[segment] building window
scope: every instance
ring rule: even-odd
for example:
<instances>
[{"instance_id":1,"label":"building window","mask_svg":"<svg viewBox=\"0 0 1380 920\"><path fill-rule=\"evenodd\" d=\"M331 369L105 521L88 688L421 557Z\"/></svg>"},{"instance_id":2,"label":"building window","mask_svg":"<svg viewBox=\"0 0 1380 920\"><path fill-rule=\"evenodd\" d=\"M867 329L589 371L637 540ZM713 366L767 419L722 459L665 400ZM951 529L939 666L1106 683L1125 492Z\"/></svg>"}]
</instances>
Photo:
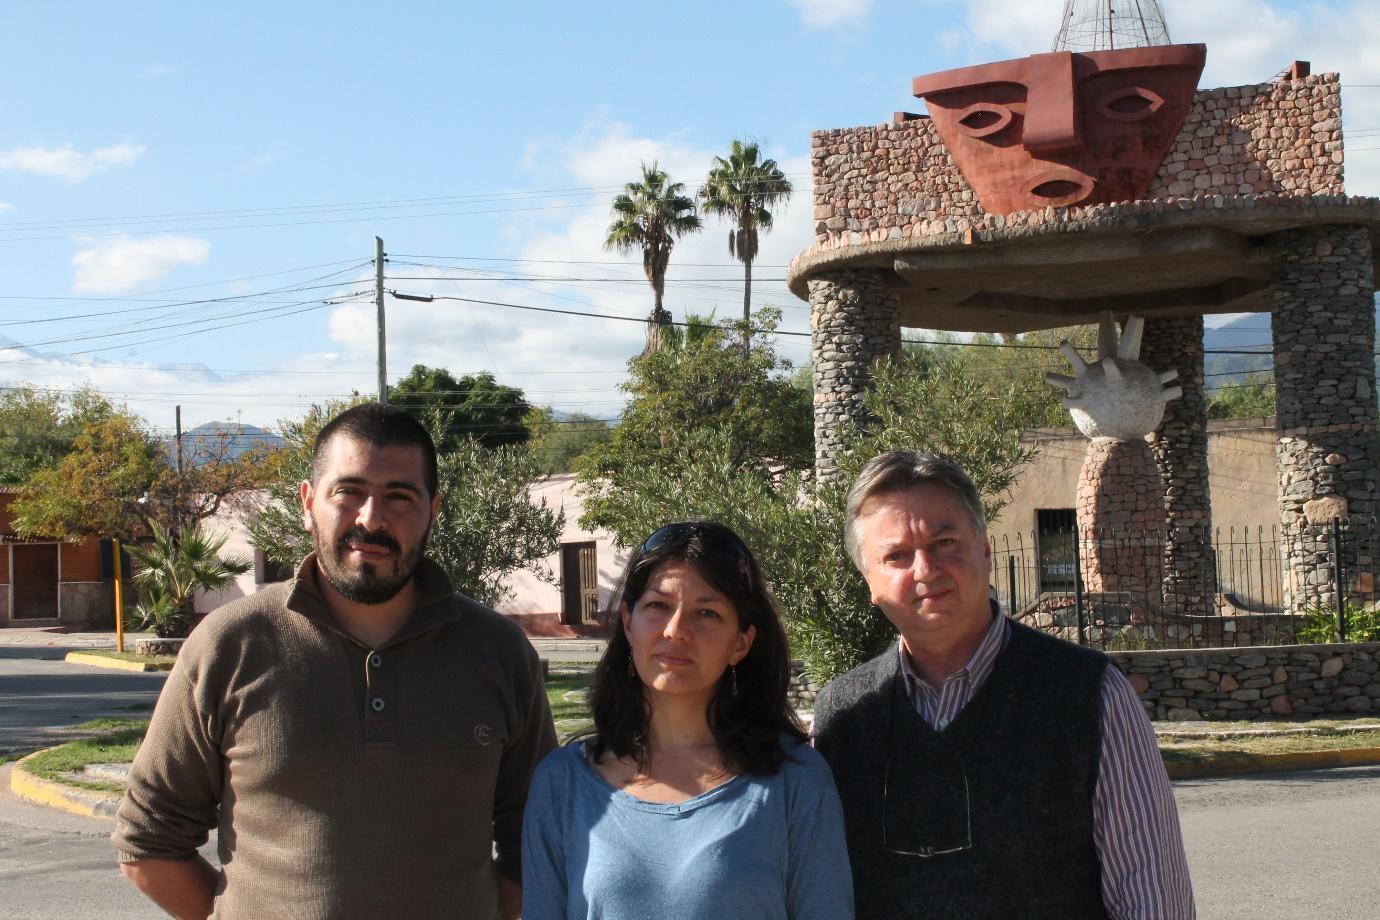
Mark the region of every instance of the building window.
<instances>
[{"instance_id":1,"label":"building window","mask_svg":"<svg viewBox=\"0 0 1380 920\"><path fill-rule=\"evenodd\" d=\"M1073 591L1075 584L1075 562L1073 541L1076 535L1076 509L1037 509L1037 550L1040 593Z\"/></svg>"}]
</instances>

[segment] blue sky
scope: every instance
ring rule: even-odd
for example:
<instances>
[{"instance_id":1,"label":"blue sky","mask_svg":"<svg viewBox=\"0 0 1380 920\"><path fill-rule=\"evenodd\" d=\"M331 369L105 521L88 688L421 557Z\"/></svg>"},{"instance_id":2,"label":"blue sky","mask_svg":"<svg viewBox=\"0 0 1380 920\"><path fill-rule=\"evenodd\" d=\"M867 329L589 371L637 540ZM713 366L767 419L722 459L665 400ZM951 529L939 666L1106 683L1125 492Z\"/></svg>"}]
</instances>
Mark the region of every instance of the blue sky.
<instances>
[{"instance_id":1,"label":"blue sky","mask_svg":"<svg viewBox=\"0 0 1380 920\"><path fill-rule=\"evenodd\" d=\"M373 307L368 294L375 234L386 241L391 289L639 318L650 304L638 261L602 251L608 200L643 160L656 161L692 188L734 137L755 137L796 182L797 194L764 243L754 301L782 307L785 330L807 331L809 311L780 284L786 262L809 243L809 131L877 122L920 104L908 95L910 77L930 71L1046 50L1057 26L1061 0L774 0L676 5L541 3L502 5L449 3L23 4L5 10L0 132L0 386L24 382L64 389L91 382L166 429L179 402L187 425L233 417L267 427L333 395L373 391ZM641 325L454 302L389 303L389 363L393 378L420 362L462 373L489 369L537 402L607 418L617 415L626 359L641 346ZM1262 82L1299 57L1344 76L1349 192L1380 194L1380 148L1380 114L1380 4L1358 2L1165 1L1173 39L1209 43L1205 87ZM710 217L703 233L680 243L673 256L666 302L675 313L739 310L741 267L727 256L727 227ZM783 352L804 361L808 339L785 337Z\"/></svg>"}]
</instances>

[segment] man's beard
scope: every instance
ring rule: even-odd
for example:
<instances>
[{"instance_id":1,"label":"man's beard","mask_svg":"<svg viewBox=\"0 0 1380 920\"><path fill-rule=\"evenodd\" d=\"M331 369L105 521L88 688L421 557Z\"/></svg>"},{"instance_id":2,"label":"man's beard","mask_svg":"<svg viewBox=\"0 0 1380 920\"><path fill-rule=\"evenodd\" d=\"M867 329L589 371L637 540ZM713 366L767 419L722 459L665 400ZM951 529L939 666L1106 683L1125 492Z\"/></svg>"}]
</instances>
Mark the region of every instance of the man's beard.
<instances>
[{"instance_id":1,"label":"man's beard","mask_svg":"<svg viewBox=\"0 0 1380 920\"><path fill-rule=\"evenodd\" d=\"M359 525L352 526L332 545L327 543L320 528L313 528L313 540L319 568L333 588L349 601L369 605L382 604L392 599L411 581L426 546L431 527L429 523L419 542L410 552L404 553L398 541L386 531L369 531ZM351 544L371 544L392 550L393 555L381 563L365 562L356 569L348 568L344 562Z\"/></svg>"}]
</instances>

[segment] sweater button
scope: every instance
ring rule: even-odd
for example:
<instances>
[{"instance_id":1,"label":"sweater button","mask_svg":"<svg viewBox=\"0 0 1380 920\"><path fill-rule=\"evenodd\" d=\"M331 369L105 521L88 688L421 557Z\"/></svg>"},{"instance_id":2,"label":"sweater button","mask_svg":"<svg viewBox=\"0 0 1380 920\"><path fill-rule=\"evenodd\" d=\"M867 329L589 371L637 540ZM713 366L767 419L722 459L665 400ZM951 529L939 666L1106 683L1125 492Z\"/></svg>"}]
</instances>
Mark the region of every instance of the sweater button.
<instances>
[{"instance_id":1,"label":"sweater button","mask_svg":"<svg viewBox=\"0 0 1380 920\"><path fill-rule=\"evenodd\" d=\"M376 697L371 702L372 709L376 712L382 712L385 707L384 699Z\"/></svg>"},{"instance_id":2,"label":"sweater button","mask_svg":"<svg viewBox=\"0 0 1380 920\"><path fill-rule=\"evenodd\" d=\"M380 653L374 652L369 656L368 661L369 665L373 668L379 668L382 664L382 659Z\"/></svg>"}]
</instances>

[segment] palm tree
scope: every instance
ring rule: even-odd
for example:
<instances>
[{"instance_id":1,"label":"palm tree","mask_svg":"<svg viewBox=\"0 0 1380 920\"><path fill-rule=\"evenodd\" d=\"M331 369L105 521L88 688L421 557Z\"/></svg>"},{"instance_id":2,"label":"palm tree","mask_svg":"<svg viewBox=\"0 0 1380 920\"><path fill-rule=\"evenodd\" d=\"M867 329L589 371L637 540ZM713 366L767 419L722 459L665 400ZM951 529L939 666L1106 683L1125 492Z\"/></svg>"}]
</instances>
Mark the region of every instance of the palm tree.
<instances>
[{"instance_id":1,"label":"palm tree","mask_svg":"<svg viewBox=\"0 0 1380 920\"><path fill-rule=\"evenodd\" d=\"M613 220L608 230L604 248L626 253L638 248L642 251L644 272L654 292L654 308L648 320L647 351L658 349L661 327L669 323L670 315L662 306L666 273L670 253L676 238L699 230L701 225L693 200L685 195L683 184L674 182L654 162L650 168L641 163L642 181L625 184L623 193L616 196L612 204Z\"/></svg>"},{"instance_id":2,"label":"palm tree","mask_svg":"<svg viewBox=\"0 0 1380 920\"><path fill-rule=\"evenodd\" d=\"M193 623L195 591L199 590L212 591L225 587L237 576L254 567L250 560L233 557L221 559L219 554L228 538L208 535L199 524L194 524L175 538L171 532L154 523L152 544L145 548L129 547L130 553L142 566L134 577L140 586L140 601L133 613L141 628L152 628L160 638L186 637Z\"/></svg>"},{"instance_id":3,"label":"palm tree","mask_svg":"<svg viewBox=\"0 0 1380 920\"><path fill-rule=\"evenodd\" d=\"M748 348L750 332L752 264L759 252L759 231L769 231L772 226L771 206L789 199L793 187L774 159L759 160L760 151L757 143L741 141L734 139L728 159L717 156L700 193L705 211L726 217L734 223L729 235L729 251L745 265L745 282L743 308L744 322L744 348Z\"/></svg>"}]
</instances>

